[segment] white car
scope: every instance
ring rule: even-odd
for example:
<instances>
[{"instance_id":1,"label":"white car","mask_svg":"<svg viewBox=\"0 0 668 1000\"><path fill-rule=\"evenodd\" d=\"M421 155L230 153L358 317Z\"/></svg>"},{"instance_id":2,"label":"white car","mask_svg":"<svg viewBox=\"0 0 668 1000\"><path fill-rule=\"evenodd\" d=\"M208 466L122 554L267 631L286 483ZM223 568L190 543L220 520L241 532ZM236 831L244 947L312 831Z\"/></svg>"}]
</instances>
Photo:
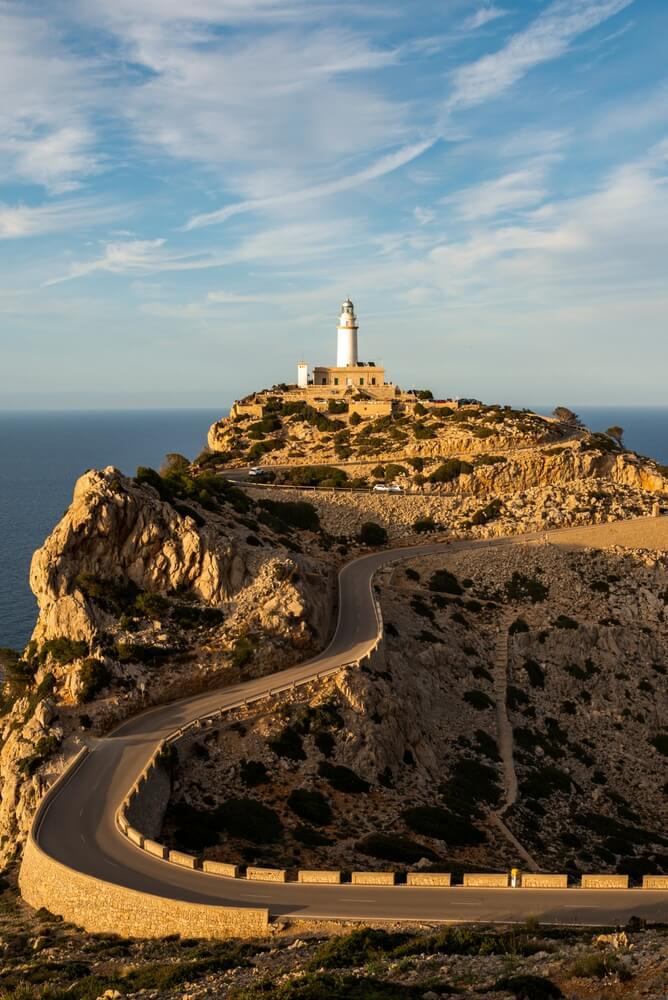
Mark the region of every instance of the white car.
<instances>
[{"instance_id":1,"label":"white car","mask_svg":"<svg viewBox=\"0 0 668 1000\"><path fill-rule=\"evenodd\" d=\"M379 483L373 486L373 492L377 492L399 494L404 493L401 487L397 485L388 485Z\"/></svg>"},{"instance_id":2,"label":"white car","mask_svg":"<svg viewBox=\"0 0 668 1000\"><path fill-rule=\"evenodd\" d=\"M260 467L251 467L248 472L248 477L256 477L262 475L264 470Z\"/></svg>"}]
</instances>

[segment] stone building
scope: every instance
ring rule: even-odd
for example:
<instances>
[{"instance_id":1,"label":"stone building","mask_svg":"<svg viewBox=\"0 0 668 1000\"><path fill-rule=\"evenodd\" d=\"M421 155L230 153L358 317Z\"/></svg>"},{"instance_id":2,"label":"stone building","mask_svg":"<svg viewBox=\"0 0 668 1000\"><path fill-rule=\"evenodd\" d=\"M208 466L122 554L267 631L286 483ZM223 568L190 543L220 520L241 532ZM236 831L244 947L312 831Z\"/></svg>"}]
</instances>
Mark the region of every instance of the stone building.
<instances>
[{"instance_id":1,"label":"stone building","mask_svg":"<svg viewBox=\"0 0 668 1000\"><path fill-rule=\"evenodd\" d=\"M386 397L388 387L392 395L395 387L386 386L384 368L372 362L359 362L358 357L358 325L352 301L348 298L343 302L337 329L337 366L314 366L312 380L305 372L306 362L299 362L297 384L300 389L315 389L324 386L329 388L332 395L343 395L349 390L361 389L372 397Z\"/></svg>"}]
</instances>

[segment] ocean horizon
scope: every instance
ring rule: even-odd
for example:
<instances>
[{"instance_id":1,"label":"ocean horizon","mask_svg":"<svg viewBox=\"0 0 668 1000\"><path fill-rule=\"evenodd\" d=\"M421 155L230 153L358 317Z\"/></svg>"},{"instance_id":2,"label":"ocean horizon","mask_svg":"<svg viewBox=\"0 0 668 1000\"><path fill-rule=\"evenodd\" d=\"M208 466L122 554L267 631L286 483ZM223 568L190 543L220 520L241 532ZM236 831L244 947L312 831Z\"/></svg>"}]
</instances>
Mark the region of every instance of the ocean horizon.
<instances>
[{"instance_id":1,"label":"ocean horizon","mask_svg":"<svg viewBox=\"0 0 668 1000\"><path fill-rule=\"evenodd\" d=\"M29 587L29 569L33 552L44 542L70 503L75 482L86 470L111 465L132 476L139 464L158 468L167 452L178 452L192 459L204 448L209 425L229 411L229 405L214 408L165 410L0 410L0 439L3 443L0 467L0 556L3 572L0 581L0 645L20 649L28 641L36 620L37 606ZM604 430L614 424L623 426L625 446L668 465L668 407L572 407L592 430ZM551 414L553 406L535 406L536 412Z\"/></svg>"}]
</instances>

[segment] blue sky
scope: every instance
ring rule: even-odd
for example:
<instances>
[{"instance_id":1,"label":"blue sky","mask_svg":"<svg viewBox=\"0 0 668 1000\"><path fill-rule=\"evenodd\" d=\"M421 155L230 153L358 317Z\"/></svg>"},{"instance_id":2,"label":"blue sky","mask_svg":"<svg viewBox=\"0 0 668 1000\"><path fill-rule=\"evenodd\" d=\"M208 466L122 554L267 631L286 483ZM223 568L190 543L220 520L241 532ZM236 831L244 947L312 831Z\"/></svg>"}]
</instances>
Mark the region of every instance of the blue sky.
<instances>
[{"instance_id":1,"label":"blue sky","mask_svg":"<svg viewBox=\"0 0 668 1000\"><path fill-rule=\"evenodd\" d=\"M645 404L666 403L668 287L668 4L663 0L359 0L0 0L0 406L221 405L249 390L293 378L297 359L333 364L339 301L350 294L360 318L360 356L385 363L389 377L403 386L428 385L440 395L474 395L489 401Z\"/></svg>"}]
</instances>

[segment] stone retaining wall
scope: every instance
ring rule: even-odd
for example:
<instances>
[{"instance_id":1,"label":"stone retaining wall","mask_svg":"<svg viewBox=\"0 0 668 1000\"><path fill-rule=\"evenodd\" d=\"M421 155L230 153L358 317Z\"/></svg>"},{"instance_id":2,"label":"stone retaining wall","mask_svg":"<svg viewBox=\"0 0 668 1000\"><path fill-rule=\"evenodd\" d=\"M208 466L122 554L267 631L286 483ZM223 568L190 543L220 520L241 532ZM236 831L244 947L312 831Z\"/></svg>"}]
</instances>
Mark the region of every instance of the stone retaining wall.
<instances>
[{"instance_id":1,"label":"stone retaining wall","mask_svg":"<svg viewBox=\"0 0 668 1000\"><path fill-rule=\"evenodd\" d=\"M583 875L581 879L581 888L598 889L628 889L629 875L593 874L588 875Z\"/></svg>"},{"instance_id":2,"label":"stone retaining wall","mask_svg":"<svg viewBox=\"0 0 668 1000\"><path fill-rule=\"evenodd\" d=\"M568 875L558 874L526 873L521 876L521 884L522 888L567 888L568 884Z\"/></svg>"},{"instance_id":3,"label":"stone retaining wall","mask_svg":"<svg viewBox=\"0 0 668 1000\"><path fill-rule=\"evenodd\" d=\"M179 865L186 868L195 869L199 868L198 858L189 854L175 850L169 850L168 859L171 863Z\"/></svg>"}]
</instances>

